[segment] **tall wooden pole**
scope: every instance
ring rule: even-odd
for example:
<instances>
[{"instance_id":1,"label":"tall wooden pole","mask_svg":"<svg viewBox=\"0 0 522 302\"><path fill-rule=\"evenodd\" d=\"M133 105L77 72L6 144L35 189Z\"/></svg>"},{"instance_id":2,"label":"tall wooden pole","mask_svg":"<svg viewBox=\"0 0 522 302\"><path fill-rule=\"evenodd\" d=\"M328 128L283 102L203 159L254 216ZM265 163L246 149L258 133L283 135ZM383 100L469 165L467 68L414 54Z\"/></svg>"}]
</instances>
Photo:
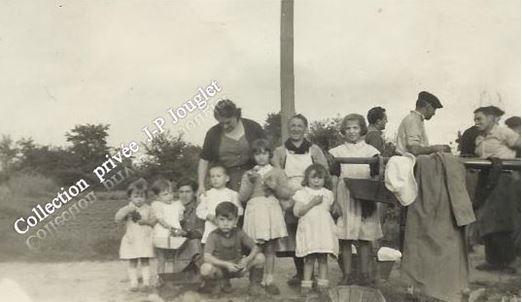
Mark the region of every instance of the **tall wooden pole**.
<instances>
[{"instance_id":1,"label":"tall wooden pole","mask_svg":"<svg viewBox=\"0 0 522 302\"><path fill-rule=\"evenodd\" d=\"M288 137L288 130L286 126L290 117L295 114L294 87L294 33L293 29L294 9L294 0L281 0L281 24L280 57L280 76L281 98L281 114L282 142L284 143Z\"/></svg>"}]
</instances>

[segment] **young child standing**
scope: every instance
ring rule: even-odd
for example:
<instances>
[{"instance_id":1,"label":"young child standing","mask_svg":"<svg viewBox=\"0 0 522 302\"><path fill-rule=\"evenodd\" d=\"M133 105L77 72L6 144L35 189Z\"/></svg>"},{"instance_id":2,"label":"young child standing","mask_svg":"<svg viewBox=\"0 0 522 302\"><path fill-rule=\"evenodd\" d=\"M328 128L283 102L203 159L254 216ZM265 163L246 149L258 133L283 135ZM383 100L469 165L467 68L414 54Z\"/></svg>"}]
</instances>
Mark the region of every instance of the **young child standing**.
<instances>
[{"instance_id":1,"label":"young child standing","mask_svg":"<svg viewBox=\"0 0 522 302\"><path fill-rule=\"evenodd\" d=\"M343 278L339 284L346 285L357 283L364 285L371 285L370 269L372 250L372 242L383 237L377 205L371 202L357 200L352 197L341 178L350 178L367 179L371 178L370 166L361 164L342 164L336 163L331 168L332 181L336 196L336 201L341 209L341 216L337 221L337 228L341 246ZM341 121L341 132L346 139L345 143L330 150L330 154L335 157L372 157L379 154L378 150L364 141L364 136L368 130L364 117L358 114L349 114ZM352 244L356 245L359 258L359 264L361 275L356 278L352 273Z\"/></svg>"},{"instance_id":2,"label":"young child standing","mask_svg":"<svg viewBox=\"0 0 522 302\"><path fill-rule=\"evenodd\" d=\"M305 178L303 181L304 188L296 192L293 198L295 200L294 211L295 216L299 218L296 236L296 257L304 257L304 274L301 286L303 295L308 295L312 288L312 281L311 279L316 259L319 265L319 272L317 283L320 292L323 297L328 297L328 270L327 261L328 253L337 257L339 249L338 238L336 234L336 226L331 214L334 202L333 192L324 187L329 184L330 181L328 172L325 167L319 164L314 164L305 169Z\"/></svg>"},{"instance_id":3,"label":"young child standing","mask_svg":"<svg viewBox=\"0 0 522 302\"><path fill-rule=\"evenodd\" d=\"M206 290L219 289L225 292L231 292L232 290L229 279L243 276L248 270L250 279L249 295L261 295L263 291L260 285L263 275L264 258L253 240L240 229L236 228L238 217L238 209L233 203L227 202L222 202L215 208L215 220L218 228L209 234L204 250L204 262L201 267L200 272L205 281ZM214 281L221 281L218 288Z\"/></svg>"},{"instance_id":4,"label":"young child standing","mask_svg":"<svg viewBox=\"0 0 522 302\"><path fill-rule=\"evenodd\" d=\"M212 188L200 196L201 200L196 210L196 215L201 219L205 220L204 232L201 241L204 245L208 236L211 232L217 228L215 221L215 211L216 207L219 203L227 201L232 203L238 207L238 212L240 216L243 215L243 209L238 199L238 193L226 187L227 183L230 179L224 166L220 165L214 165L209 170L210 181Z\"/></svg>"},{"instance_id":5,"label":"young child standing","mask_svg":"<svg viewBox=\"0 0 522 302\"><path fill-rule=\"evenodd\" d=\"M247 202L243 230L253 239L262 246L264 255L266 260L265 265L264 285L267 292L276 295L280 293L279 289L273 282L273 277L275 262L275 255L278 239L288 236L285 222L281 205L277 198L288 199L292 193L288 185L288 181L284 171L279 168L274 168L269 164L272 154L268 140L264 139L258 139L253 142L251 148L256 165L255 167L244 174L241 183L239 194L239 200L242 202Z\"/></svg>"},{"instance_id":6,"label":"young child standing","mask_svg":"<svg viewBox=\"0 0 522 302\"><path fill-rule=\"evenodd\" d=\"M115 218L116 222L125 222L126 230L121 242L119 254L120 254L120 259L127 260L129 264L128 271L131 286L130 291L138 291L138 280L137 267L139 262L141 266L143 285L142 291L150 291L150 272L149 259L154 257L152 233L153 231L152 227L155 222L151 207L145 203L147 197L148 183L142 178L129 185L127 192L129 197L130 203L122 208L116 213Z\"/></svg>"},{"instance_id":7,"label":"young child standing","mask_svg":"<svg viewBox=\"0 0 522 302\"><path fill-rule=\"evenodd\" d=\"M158 220L153 230L153 242L157 258L157 266L158 280L157 285L160 286L163 282L160 275L165 273L165 260L168 254L173 252L181 246L187 238L181 237L187 234L182 230L180 222L183 218L184 207L180 200L174 200L174 195L172 183L164 179L158 179L153 184L151 189L158 199L151 204L154 216Z\"/></svg>"}]
</instances>

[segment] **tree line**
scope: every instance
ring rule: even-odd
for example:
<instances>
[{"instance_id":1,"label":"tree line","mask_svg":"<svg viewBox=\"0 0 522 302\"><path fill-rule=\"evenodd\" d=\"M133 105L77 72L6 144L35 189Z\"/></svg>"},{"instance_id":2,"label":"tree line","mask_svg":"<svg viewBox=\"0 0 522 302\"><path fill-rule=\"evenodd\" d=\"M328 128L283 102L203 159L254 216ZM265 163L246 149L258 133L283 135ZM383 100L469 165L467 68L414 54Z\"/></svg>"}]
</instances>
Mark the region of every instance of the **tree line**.
<instances>
[{"instance_id":1,"label":"tree line","mask_svg":"<svg viewBox=\"0 0 522 302\"><path fill-rule=\"evenodd\" d=\"M51 179L59 186L71 185L82 178L93 184L97 182L92 170L106 160L106 155L114 151L118 152L118 147L110 147L107 142L109 135L110 124L84 124L78 125L65 133L67 147L37 144L32 138L22 138L15 141L11 136L3 134L0 140L0 183L7 181L11 177L21 174L37 174ZM175 135L170 132L164 132L149 143L141 143L142 155L138 158L126 159L122 166L133 169L136 173L132 177L143 177L150 179L160 176L175 180L181 177L189 177L196 178L197 168L201 147L187 142L181 134ZM311 123L308 138L326 151L340 143L342 139L338 130L341 117L335 117ZM263 127L274 147L281 145L281 119L279 113L269 113L265 121ZM131 179L119 184L115 189L122 189Z\"/></svg>"}]
</instances>

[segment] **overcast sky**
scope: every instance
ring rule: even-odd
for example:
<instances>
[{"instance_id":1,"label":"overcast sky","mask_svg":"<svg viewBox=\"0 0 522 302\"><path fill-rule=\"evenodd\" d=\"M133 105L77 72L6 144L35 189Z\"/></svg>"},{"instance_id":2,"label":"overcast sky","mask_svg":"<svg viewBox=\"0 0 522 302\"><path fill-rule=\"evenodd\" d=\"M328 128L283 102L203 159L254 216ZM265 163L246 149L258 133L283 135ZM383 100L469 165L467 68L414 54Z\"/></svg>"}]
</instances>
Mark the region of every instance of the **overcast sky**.
<instances>
[{"instance_id":1,"label":"overcast sky","mask_svg":"<svg viewBox=\"0 0 522 302\"><path fill-rule=\"evenodd\" d=\"M217 96L230 98L243 108L244 116L263 122L268 112L278 112L280 103L279 64L280 1L128 1L27 1L5 0L0 3L0 100L3 117L0 121L0 133L16 137L33 137L38 144L66 145L64 134L76 124L91 123L111 124L109 144L114 145L133 140L145 140L141 128L170 107L177 107L195 94L197 89L216 79L224 90ZM488 0L400 1L318 1L298 0L295 4L295 47L296 109L313 121L354 112L364 114L376 104L387 108L390 122L387 131L388 137L394 134L402 118L412 109L419 90L428 90L439 97L445 107L426 125L432 142L446 143L455 138L457 130L472 125L472 110L480 105L497 104L499 99L508 116L520 114L520 0L492 1ZM216 122L210 118L186 138L193 143L201 144L206 130Z\"/></svg>"}]
</instances>

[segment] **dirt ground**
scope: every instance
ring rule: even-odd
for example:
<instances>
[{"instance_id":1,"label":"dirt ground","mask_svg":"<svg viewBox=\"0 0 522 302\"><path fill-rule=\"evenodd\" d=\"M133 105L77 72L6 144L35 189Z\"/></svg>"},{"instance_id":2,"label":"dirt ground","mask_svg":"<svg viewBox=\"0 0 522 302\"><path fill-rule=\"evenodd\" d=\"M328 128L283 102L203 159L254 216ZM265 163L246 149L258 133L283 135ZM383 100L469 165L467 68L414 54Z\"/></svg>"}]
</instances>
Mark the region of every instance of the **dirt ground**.
<instances>
[{"instance_id":1,"label":"dirt ground","mask_svg":"<svg viewBox=\"0 0 522 302\"><path fill-rule=\"evenodd\" d=\"M64 301L71 302L98 301L117 302L121 301L132 302L154 301L154 297L150 294L129 292L125 263L117 261L102 262L39 263L9 262L0 263L0 280L7 278L19 284L21 288L33 301L50 302L57 302ZM470 289L485 288L484 294L478 301L517 301L511 297L520 297L520 270L516 276L498 273L481 272L472 268ZM276 281L281 286L282 294L278 297L264 297L259 301L299 301L298 292L287 287L285 281L293 273L291 259L283 258L278 258ZM404 294L404 288L400 286L400 277L397 265L393 270L389 281L379 285L387 301L419 301ZM247 301L246 290L247 278L232 281L236 292L216 299L206 296L193 296L194 301ZM158 293L167 301L181 301L183 294L188 288L170 285ZM331 261L330 266L331 283L335 284L339 280L340 274L336 264ZM483 257L483 248L478 248L471 256L473 266L479 263ZM0 296L0 301L18 301L6 296L4 291Z\"/></svg>"}]
</instances>

